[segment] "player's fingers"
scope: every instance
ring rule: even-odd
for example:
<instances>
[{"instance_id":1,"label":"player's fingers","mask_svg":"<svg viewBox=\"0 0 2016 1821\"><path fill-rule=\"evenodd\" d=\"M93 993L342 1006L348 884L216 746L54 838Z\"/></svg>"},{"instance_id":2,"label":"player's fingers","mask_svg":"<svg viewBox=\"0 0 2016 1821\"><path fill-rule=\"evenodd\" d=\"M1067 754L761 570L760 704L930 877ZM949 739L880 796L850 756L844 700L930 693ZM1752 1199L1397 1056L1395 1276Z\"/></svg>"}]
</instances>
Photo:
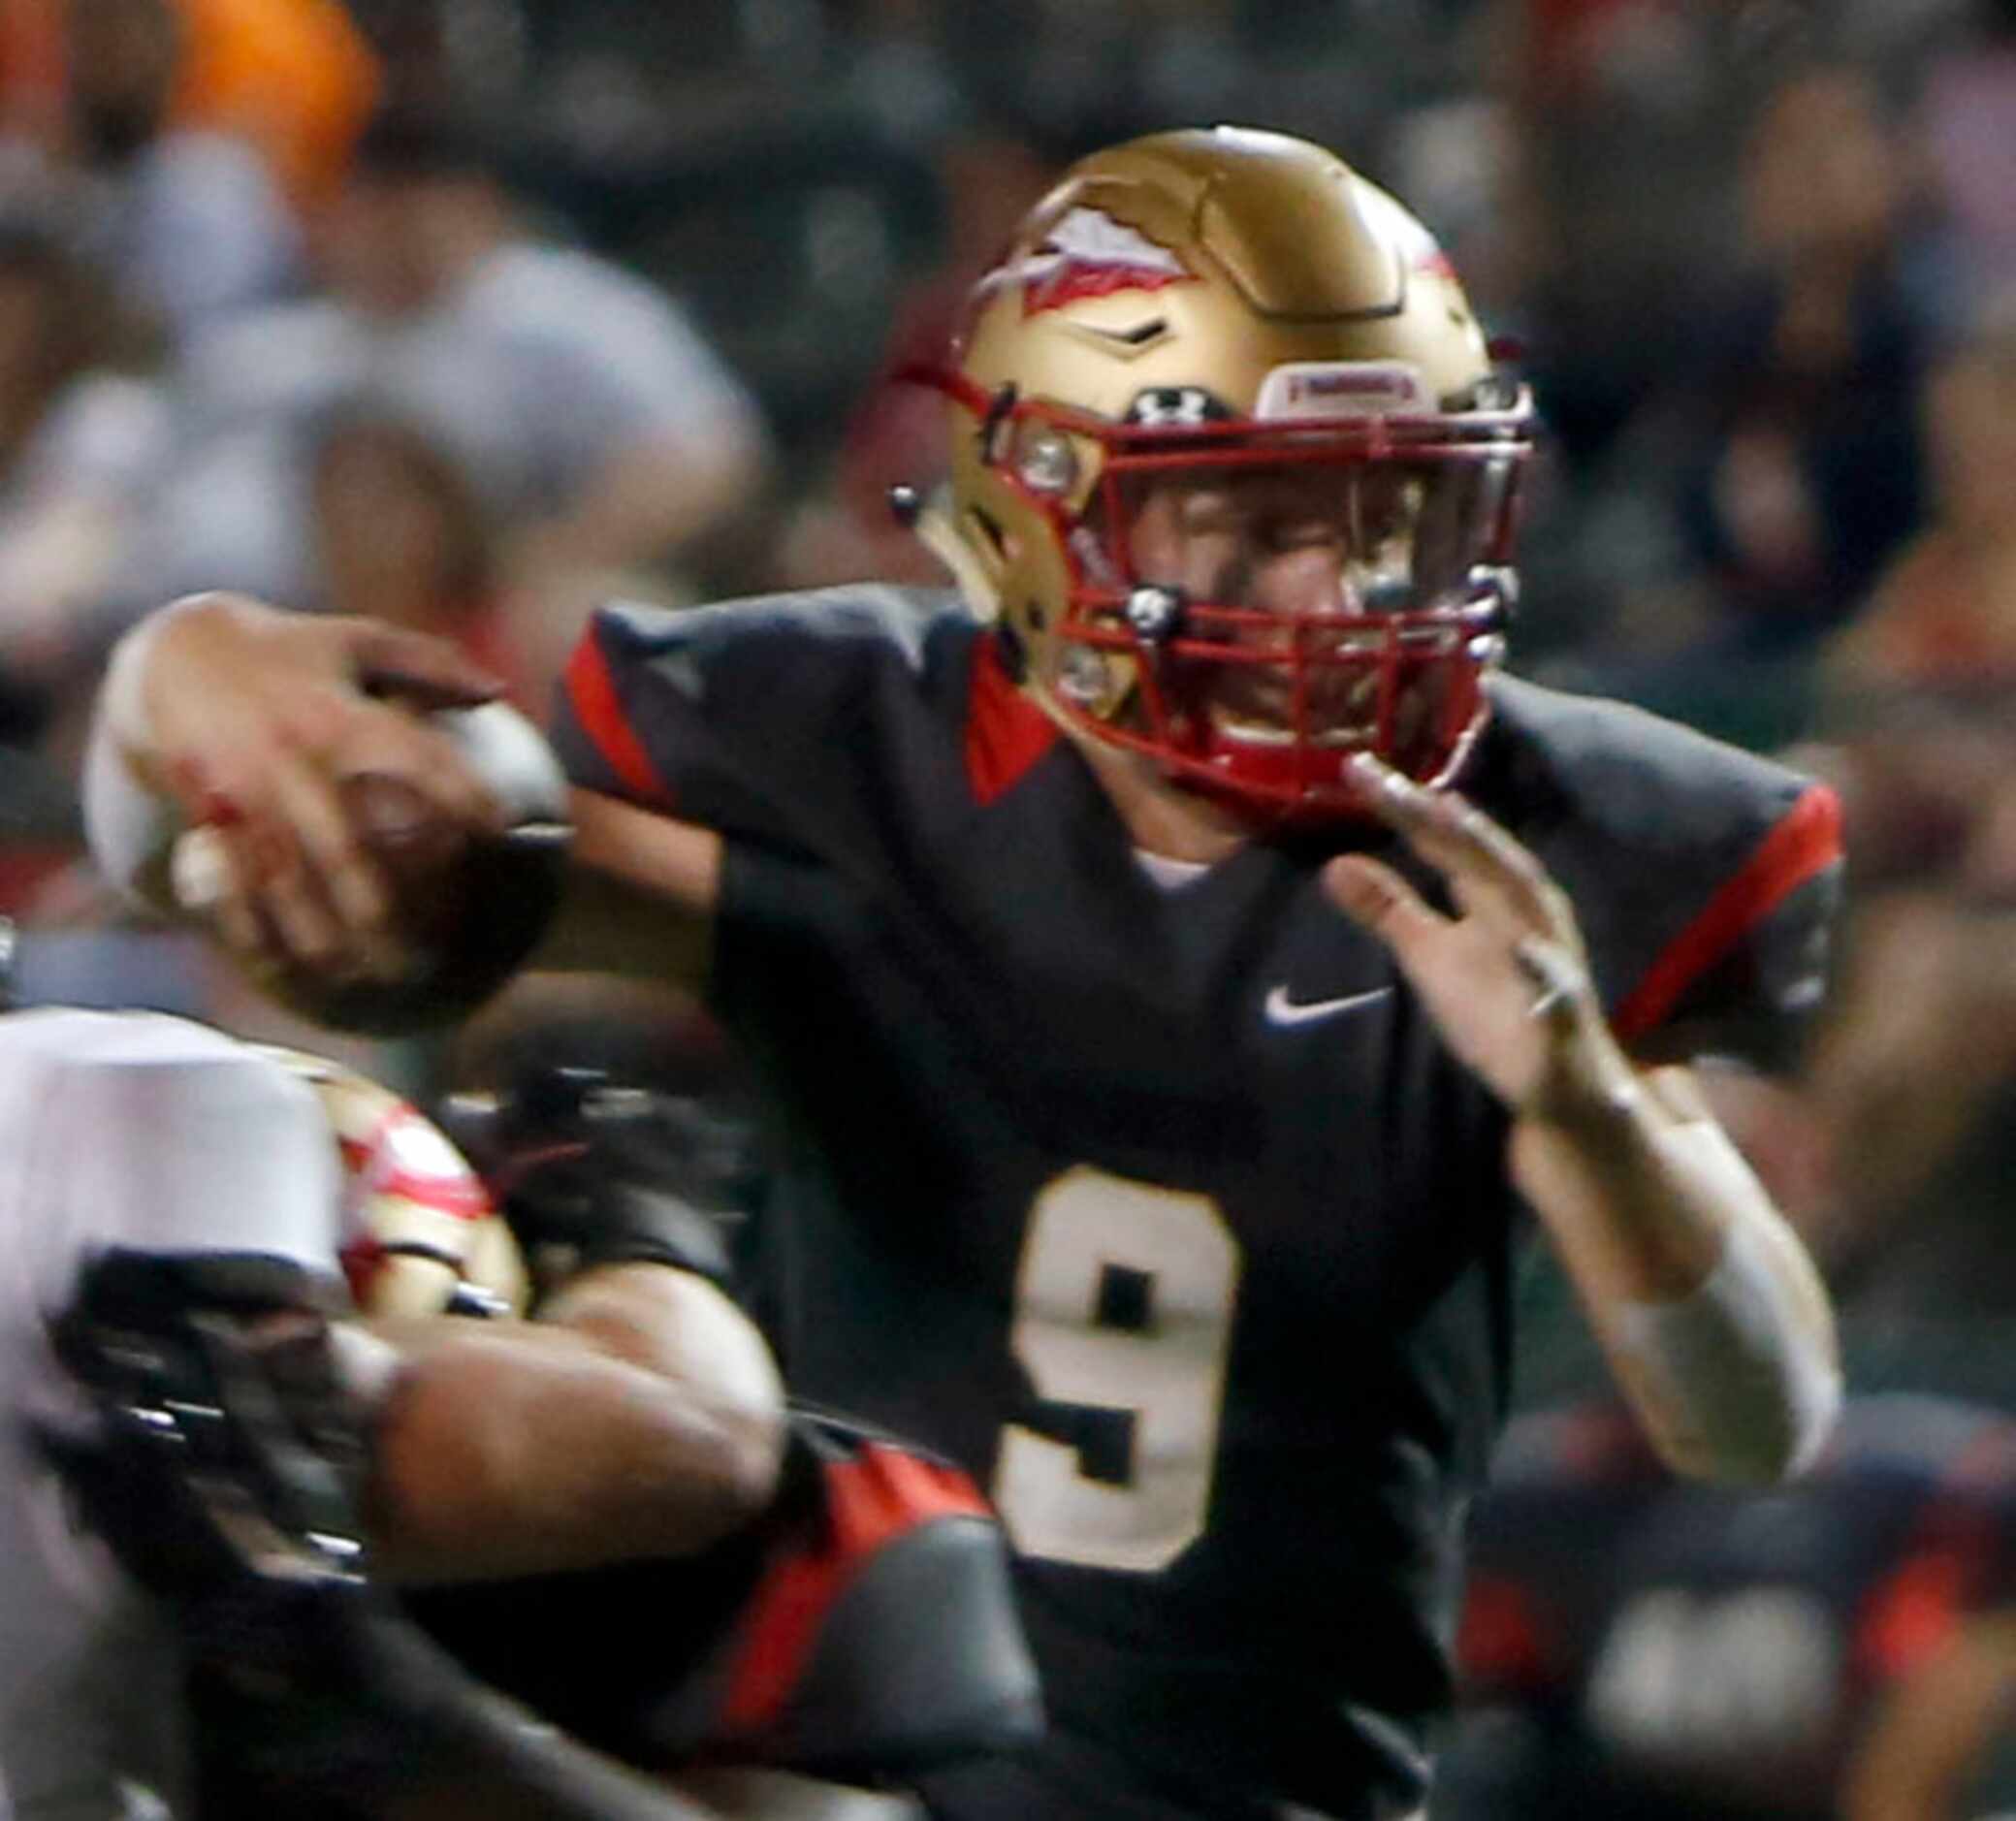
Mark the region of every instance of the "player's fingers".
<instances>
[{"instance_id":1,"label":"player's fingers","mask_svg":"<svg viewBox=\"0 0 2016 1821\"><path fill-rule=\"evenodd\" d=\"M366 623L354 633L351 651L360 684L368 693L400 699L421 710L475 706L503 694L504 682L454 645L427 634Z\"/></svg>"},{"instance_id":2,"label":"player's fingers","mask_svg":"<svg viewBox=\"0 0 2016 1821\"><path fill-rule=\"evenodd\" d=\"M279 867L290 897L324 898L344 934L359 941L382 927L390 914L390 893L375 865L363 848L340 803L335 784L314 764L279 766L270 785L279 814L305 862L300 868ZM295 889L294 872L305 874ZM307 921L315 921L310 908Z\"/></svg>"},{"instance_id":3,"label":"player's fingers","mask_svg":"<svg viewBox=\"0 0 2016 1821\"><path fill-rule=\"evenodd\" d=\"M170 887L177 905L190 914L208 920L241 960L259 955L267 945L263 926L252 908L243 876L221 827L200 826L185 831L176 840L169 861Z\"/></svg>"},{"instance_id":4,"label":"player's fingers","mask_svg":"<svg viewBox=\"0 0 2016 1821\"><path fill-rule=\"evenodd\" d=\"M1520 925L1552 932L1557 926L1565 902L1538 859L1496 821L1456 793L1428 790L1366 752L1351 760L1352 774L1372 812L1403 837L1421 857L1439 869L1467 907L1498 909Z\"/></svg>"},{"instance_id":5,"label":"player's fingers","mask_svg":"<svg viewBox=\"0 0 2016 1821\"><path fill-rule=\"evenodd\" d=\"M499 833L507 820L504 806L453 738L438 725L408 711L383 704L372 704L349 722L339 740L320 750L320 772L336 781L367 775L397 780L407 785L439 816L456 826L485 833Z\"/></svg>"},{"instance_id":6,"label":"player's fingers","mask_svg":"<svg viewBox=\"0 0 2016 1821\"><path fill-rule=\"evenodd\" d=\"M276 823L257 816L230 835L235 849L249 870L252 906L255 913L269 919L282 952L320 970L348 966L357 945L335 910L320 874L296 841Z\"/></svg>"},{"instance_id":7,"label":"player's fingers","mask_svg":"<svg viewBox=\"0 0 2016 1821\"><path fill-rule=\"evenodd\" d=\"M1450 921L1424 901L1398 873L1384 863L1361 854L1347 854L1332 859L1323 868L1322 882L1327 894L1345 913L1388 945L1402 962L1448 928Z\"/></svg>"}]
</instances>

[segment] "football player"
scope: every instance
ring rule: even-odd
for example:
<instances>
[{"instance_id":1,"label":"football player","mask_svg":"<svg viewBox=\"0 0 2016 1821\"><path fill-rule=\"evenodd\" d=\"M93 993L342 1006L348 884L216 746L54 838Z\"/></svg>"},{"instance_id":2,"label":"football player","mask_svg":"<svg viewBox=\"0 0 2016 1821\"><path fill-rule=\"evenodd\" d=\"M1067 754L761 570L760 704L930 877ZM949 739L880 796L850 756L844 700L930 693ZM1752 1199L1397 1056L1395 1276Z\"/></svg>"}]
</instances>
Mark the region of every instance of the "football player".
<instances>
[{"instance_id":1,"label":"football player","mask_svg":"<svg viewBox=\"0 0 2016 1821\"><path fill-rule=\"evenodd\" d=\"M761 1070L784 1130L760 1246L793 1388L914 1435L979 1475L1008 1522L1053 1722L1040 1757L944 1783L933 1800L952 1816L1398 1816L1425 1799L1427 1728L1445 1704L1461 1525L1504 1401L1514 1258L1534 1226L1563 1262L1641 1421L1685 1472L1765 1481L1794 1471L1822 1442L1840 1395L1830 1309L1808 1261L1718 1122L1690 1059L1707 1052L1775 1063L1816 1000L1838 872L1837 805L1804 778L1642 714L1532 687L1497 669L1514 596L1513 529L1535 421L1429 235L1398 203L1321 148L1271 133L1227 128L1155 135L1086 158L1036 208L975 297L941 386L955 425L949 494L918 522L958 590L859 587L666 615L615 604L593 620L571 664L554 736L571 777L582 894L548 953L646 968L705 960L711 1002ZM381 698L392 672L474 684L440 649L233 598L197 597L137 628L112 664L94 744L92 826L109 869L139 879L166 807L222 815L230 857L202 909L243 955L367 966L387 896L336 806L335 781L364 766L410 776L447 819L483 815L480 795L430 730ZM567 945L627 893L639 911L621 942Z\"/></svg>"},{"instance_id":2,"label":"football player","mask_svg":"<svg viewBox=\"0 0 2016 1821\"><path fill-rule=\"evenodd\" d=\"M1627 1814L1649 1821L1823 1821L1918 1783L1949 1782L1946 1800L1886 1812L1947 1816L1969 1757L1994 1725L1993 1613L2007 1606L2016 1577L2016 1428L2001 1412L1944 1399L1894 1393L1849 1400L1831 1445L1798 1485L1762 1493L1676 1482L1626 1433L1615 1409L1587 1405L1524 1419L1510 1434L1472 1529L1471 1575L1459 1649L1466 1694L1441 1798L1451 1819ZM1944 1701L1947 1760L1926 1759L1928 1710Z\"/></svg>"},{"instance_id":3,"label":"football player","mask_svg":"<svg viewBox=\"0 0 2016 1821\"><path fill-rule=\"evenodd\" d=\"M352 1161L300 1068L203 1026L160 1014L35 1009L0 1014L0 1335L10 1418L0 1441L0 1532L9 1564L8 1599L0 1603L0 1760L17 1817L139 1813L150 1790L174 1804L185 1773L168 1636L99 1541L147 1535L161 1512L138 1501L144 1480L95 1503L88 1490L98 1444L139 1410L152 1409L197 1467L224 1474L226 1455L180 1381L138 1383L177 1346L196 1363L270 1318L304 1323L369 1447L356 1491L374 1560L386 1573L427 1581L570 1568L701 1550L741 1528L775 1497L783 1447L780 1399L768 1352L712 1288L684 1274L616 1266L592 1274L539 1324L451 1322L404 1312L362 1325L340 1267L368 1294L374 1246L363 1223L396 1207L394 1250L426 1215L466 1228L471 1261L490 1250L480 1188L435 1134L352 1138ZM104 1409L81 1397L74 1375L104 1365ZM85 1487L81 1515L66 1500L53 1466L60 1458ZM340 1542L325 1539L329 1572L345 1567Z\"/></svg>"}]
</instances>

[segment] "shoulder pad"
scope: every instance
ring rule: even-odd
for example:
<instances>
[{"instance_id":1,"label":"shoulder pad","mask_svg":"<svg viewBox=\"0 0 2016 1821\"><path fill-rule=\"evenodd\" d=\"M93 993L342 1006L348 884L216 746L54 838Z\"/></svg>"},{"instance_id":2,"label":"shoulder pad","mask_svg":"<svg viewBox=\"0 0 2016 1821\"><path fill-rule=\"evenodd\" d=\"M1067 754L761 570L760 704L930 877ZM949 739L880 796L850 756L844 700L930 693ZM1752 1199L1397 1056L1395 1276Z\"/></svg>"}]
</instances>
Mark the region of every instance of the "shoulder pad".
<instances>
[{"instance_id":1,"label":"shoulder pad","mask_svg":"<svg viewBox=\"0 0 2016 1821\"><path fill-rule=\"evenodd\" d=\"M779 1518L763 1570L714 1666L656 1716L653 1736L685 1730L697 1756L846 1780L900 1776L1025 1745L1041 1732L1041 1709L1036 1672L1014 1607L1005 1537L977 1489L965 1473L920 1449L811 1412L797 1411Z\"/></svg>"}]
</instances>

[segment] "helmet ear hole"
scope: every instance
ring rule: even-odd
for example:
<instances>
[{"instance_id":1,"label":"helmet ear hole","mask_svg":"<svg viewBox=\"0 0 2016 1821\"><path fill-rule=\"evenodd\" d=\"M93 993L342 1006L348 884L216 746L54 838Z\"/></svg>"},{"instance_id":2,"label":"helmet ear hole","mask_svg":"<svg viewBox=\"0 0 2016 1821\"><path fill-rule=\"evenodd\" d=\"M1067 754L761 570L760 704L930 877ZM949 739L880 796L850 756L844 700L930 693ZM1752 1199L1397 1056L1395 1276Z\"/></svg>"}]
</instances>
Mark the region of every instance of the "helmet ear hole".
<instances>
[{"instance_id":1,"label":"helmet ear hole","mask_svg":"<svg viewBox=\"0 0 2016 1821\"><path fill-rule=\"evenodd\" d=\"M1008 539L999 522L982 507L976 505L969 511L969 521L984 539L989 556L997 561L1005 564L1010 557Z\"/></svg>"}]
</instances>

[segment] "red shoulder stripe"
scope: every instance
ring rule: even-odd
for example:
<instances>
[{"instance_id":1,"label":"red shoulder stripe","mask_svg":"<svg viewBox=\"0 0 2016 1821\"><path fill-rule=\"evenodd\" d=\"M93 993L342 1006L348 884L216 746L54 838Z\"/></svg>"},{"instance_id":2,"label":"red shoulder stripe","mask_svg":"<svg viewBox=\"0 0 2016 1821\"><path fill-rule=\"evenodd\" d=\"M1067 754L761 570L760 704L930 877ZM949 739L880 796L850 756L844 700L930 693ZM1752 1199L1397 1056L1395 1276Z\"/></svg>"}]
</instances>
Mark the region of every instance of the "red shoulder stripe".
<instances>
[{"instance_id":1,"label":"red shoulder stripe","mask_svg":"<svg viewBox=\"0 0 2016 1821\"><path fill-rule=\"evenodd\" d=\"M1013 684L1001 662L997 639L990 634L976 639L973 660L964 756L969 780L978 805L986 808L1010 789L1059 738L1057 726Z\"/></svg>"},{"instance_id":2,"label":"red shoulder stripe","mask_svg":"<svg viewBox=\"0 0 2016 1821\"><path fill-rule=\"evenodd\" d=\"M814 1651L822 1623L853 1577L886 1543L939 1517L991 1514L968 1476L884 1445L869 1443L850 1458L825 1465L826 1532L817 1547L788 1553L766 1574L748 1606L742 1653L731 1674L721 1720L730 1734L754 1730L776 1719Z\"/></svg>"},{"instance_id":3,"label":"red shoulder stripe","mask_svg":"<svg viewBox=\"0 0 2016 1821\"><path fill-rule=\"evenodd\" d=\"M1656 959L1621 1004L1613 1022L1618 1038L1629 1043L1659 1026L1690 985L1733 949L1744 934L1797 888L1834 864L1840 856L1840 806L1832 788L1817 784L1808 788L1759 845L1745 864L1717 890L1706 906Z\"/></svg>"},{"instance_id":4,"label":"red shoulder stripe","mask_svg":"<svg viewBox=\"0 0 2016 1821\"><path fill-rule=\"evenodd\" d=\"M597 638L592 628L578 640L565 671L564 686L573 713L614 773L636 796L668 805L672 796L628 721Z\"/></svg>"}]
</instances>

